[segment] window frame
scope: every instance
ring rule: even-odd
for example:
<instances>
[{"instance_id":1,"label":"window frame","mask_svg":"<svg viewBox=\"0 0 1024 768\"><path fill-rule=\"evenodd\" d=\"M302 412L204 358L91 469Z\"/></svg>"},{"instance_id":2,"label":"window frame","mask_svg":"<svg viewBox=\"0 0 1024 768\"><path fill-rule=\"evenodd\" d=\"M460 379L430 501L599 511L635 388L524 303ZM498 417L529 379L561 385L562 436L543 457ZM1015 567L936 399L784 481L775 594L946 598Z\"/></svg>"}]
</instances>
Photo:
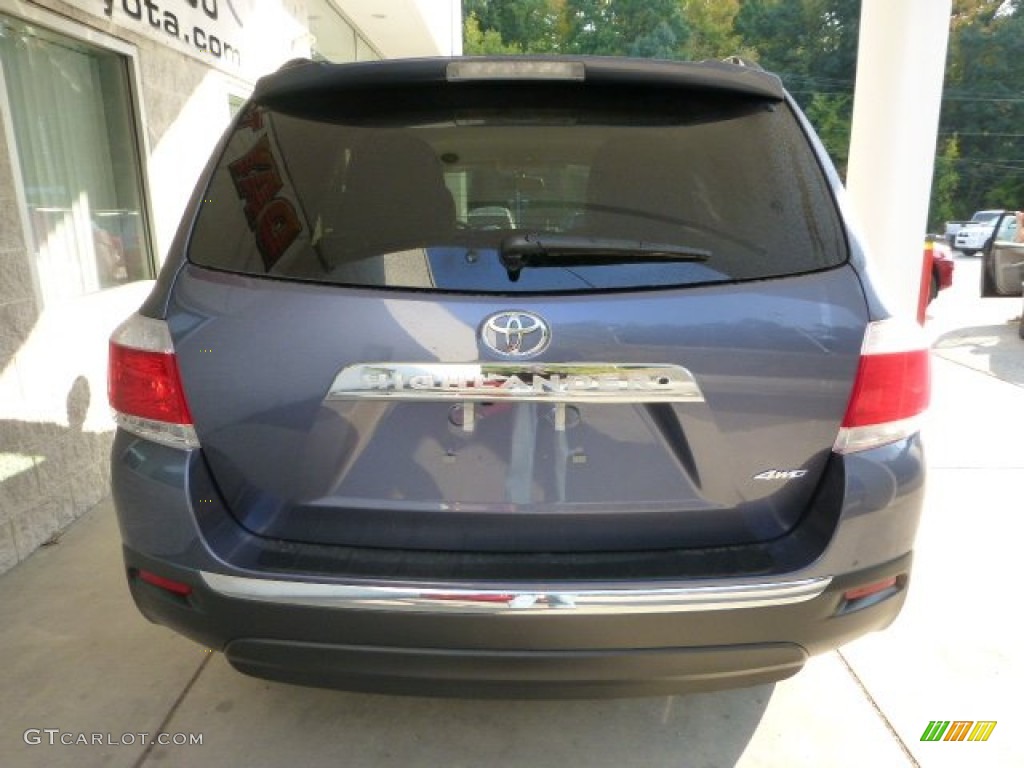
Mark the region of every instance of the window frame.
<instances>
[{"instance_id":1,"label":"window frame","mask_svg":"<svg viewBox=\"0 0 1024 768\"><path fill-rule=\"evenodd\" d=\"M0 14L44 28L48 31L119 56L125 65L126 85L128 96L126 107L130 128L134 134L134 148L140 209L143 219L142 235L147 249L150 279L154 279L160 267L153 227L153 208L149 181L150 171L149 166L150 150L141 90L142 77L137 45L50 11L18 0L0 0ZM0 104L3 108L0 120L6 139L9 166L11 170L17 214L21 227L22 237L29 259L33 289L39 309L45 309L44 295L33 256L37 251L37 244L31 227L23 175L18 153L5 71L0 65Z\"/></svg>"}]
</instances>

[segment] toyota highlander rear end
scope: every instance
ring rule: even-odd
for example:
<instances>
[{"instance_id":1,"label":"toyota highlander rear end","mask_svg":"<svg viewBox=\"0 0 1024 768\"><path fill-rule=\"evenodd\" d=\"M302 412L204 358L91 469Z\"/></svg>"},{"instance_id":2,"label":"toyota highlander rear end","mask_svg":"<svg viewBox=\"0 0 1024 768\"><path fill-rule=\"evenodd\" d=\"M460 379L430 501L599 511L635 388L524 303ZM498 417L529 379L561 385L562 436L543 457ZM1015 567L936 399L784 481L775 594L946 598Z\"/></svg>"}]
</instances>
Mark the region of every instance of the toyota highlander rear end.
<instances>
[{"instance_id":1,"label":"toyota highlander rear end","mask_svg":"<svg viewBox=\"0 0 1024 768\"><path fill-rule=\"evenodd\" d=\"M795 674L807 658L893 621L905 595L925 473L917 422L928 399L928 354L914 328L891 316L871 285L861 247L844 222L838 182L817 140L776 77L744 66L577 58L520 58L293 65L264 80L222 141L201 180L152 296L112 335L110 393L119 426L113 451L113 485L131 591L143 614L223 653L239 671L273 679L358 690L447 695L558 696L642 695L760 683Z\"/></svg>"}]
</instances>

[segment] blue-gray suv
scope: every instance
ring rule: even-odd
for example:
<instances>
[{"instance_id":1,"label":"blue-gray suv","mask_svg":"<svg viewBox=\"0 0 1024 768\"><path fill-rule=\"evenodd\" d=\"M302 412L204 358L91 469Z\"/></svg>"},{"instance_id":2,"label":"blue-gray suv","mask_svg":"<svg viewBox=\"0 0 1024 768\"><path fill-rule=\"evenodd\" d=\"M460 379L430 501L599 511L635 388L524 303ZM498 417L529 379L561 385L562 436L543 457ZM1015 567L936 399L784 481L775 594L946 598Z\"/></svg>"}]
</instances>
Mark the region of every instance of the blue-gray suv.
<instances>
[{"instance_id":1,"label":"blue-gray suv","mask_svg":"<svg viewBox=\"0 0 1024 768\"><path fill-rule=\"evenodd\" d=\"M916 327L892 315L871 282L863 246L845 222L841 184L807 122L775 76L739 63L524 57L408 60L339 65L299 61L262 80L221 141L200 180L152 294L110 339L110 398L117 420L111 476L131 593L144 615L220 652L244 673L302 684L395 693L532 697L648 695L763 683L793 675L809 657L892 622L906 594L925 475L918 421L928 402L928 351Z\"/></svg>"}]
</instances>

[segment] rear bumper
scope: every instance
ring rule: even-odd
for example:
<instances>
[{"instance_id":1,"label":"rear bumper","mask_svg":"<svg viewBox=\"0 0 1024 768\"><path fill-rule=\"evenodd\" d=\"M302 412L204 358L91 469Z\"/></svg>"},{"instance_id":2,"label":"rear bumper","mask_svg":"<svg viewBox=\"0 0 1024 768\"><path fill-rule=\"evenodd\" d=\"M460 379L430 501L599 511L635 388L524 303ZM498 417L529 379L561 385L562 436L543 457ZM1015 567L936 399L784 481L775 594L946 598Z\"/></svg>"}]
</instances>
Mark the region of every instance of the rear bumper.
<instances>
[{"instance_id":1,"label":"rear bumper","mask_svg":"<svg viewBox=\"0 0 1024 768\"><path fill-rule=\"evenodd\" d=\"M904 600L923 492L924 462L919 437L836 459L804 521L786 537L763 545L673 552L567 556L410 552L382 554L276 541L247 534L218 504L218 493L198 456L134 438L118 430L113 451L113 490L132 595L144 615L224 654L243 673L291 683L375 692L483 697L580 697L654 695L761 684L793 675L810 655L827 651L868 632L884 628L896 617ZM189 595L176 594L139 579L140 570L189 586ZM868 598L846 601L845 592L893 578L894 585Z\"/></svg>"},{"instance_id":2,"label":"rear bumper","mask_svg":"<svg viewBox=\"0 0 1024 768\"><path fill-rule=\"evenodd\" d=\"M909 554L883 565L808 585L766 584L760 592L751 585L734 602L710 601L700 608L675 594L673 600L653 603L633 597L650 594L650 583L599 591L618 593L613 607L540 601L515 604L510 584L507 601L482 592L467 600L403 605L400 595L389 601L379 592L370 602L331 601L336 582L298 582L290 594L259 589L261 578L223 581L124 549L133 598L146 616L225 654L231 664L243 673L289 683L363 691L420 695L534 698L661 695L768 683L796 674L809 655L827 651L861 634L887 626L899 612L905 596L911 558ZM138 570L150 570L193 587L189 596L175 594L138 579ZM847 590L884 580L896 576L895 586L853 604L842 596ZM302 598L303 587L322 593L313 603ZM553 584L549 594L569 595Z\"/></svg>"},{"instance_id":3,"label":"rear bumper","mask_svg":"<svg viewBox=\"0 0 1024 768\"><path fill-rule=\"evenodd\" d=\"M664 695L770 683L794 675L803 665L807 654L798 645L781 643L717 648L628 649L597 651L500 651L381 648L241 639L230 644L225 652L233 667L248 674L293 683L378 693L495 698L586 698Z\"/></svg>"}]
</instances>

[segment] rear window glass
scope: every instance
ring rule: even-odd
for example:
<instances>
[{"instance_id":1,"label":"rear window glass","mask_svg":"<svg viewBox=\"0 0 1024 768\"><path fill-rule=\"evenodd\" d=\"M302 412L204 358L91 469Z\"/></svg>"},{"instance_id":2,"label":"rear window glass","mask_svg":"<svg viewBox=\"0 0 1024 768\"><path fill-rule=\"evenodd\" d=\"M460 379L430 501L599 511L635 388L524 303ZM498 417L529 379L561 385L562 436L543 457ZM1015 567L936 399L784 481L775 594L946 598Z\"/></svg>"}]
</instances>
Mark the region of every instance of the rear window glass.
<instances>
[{"instance_id":1,"label":"rear window glass","mask_svg":"<svg viewBox=\"0 0 1024 768\"><path fill-rule=\"evenodd\" d=\"M423 107L423 97L404 114L402 97L370 99L357 110L342 92L336 99L247 106L236 124L201 205L189 245L188 259L203 266L240 273L356 286L484 293L549 292L651 288L782 276L833 267L845 260L845 241L828 185L788 105L749 96L677 92L602 101L598 93L575 100L565 94L527 100L521 91L501 107L491 94L485 103L454 103L449 92L442 108Z\"/></svg>"}]
</instances>

